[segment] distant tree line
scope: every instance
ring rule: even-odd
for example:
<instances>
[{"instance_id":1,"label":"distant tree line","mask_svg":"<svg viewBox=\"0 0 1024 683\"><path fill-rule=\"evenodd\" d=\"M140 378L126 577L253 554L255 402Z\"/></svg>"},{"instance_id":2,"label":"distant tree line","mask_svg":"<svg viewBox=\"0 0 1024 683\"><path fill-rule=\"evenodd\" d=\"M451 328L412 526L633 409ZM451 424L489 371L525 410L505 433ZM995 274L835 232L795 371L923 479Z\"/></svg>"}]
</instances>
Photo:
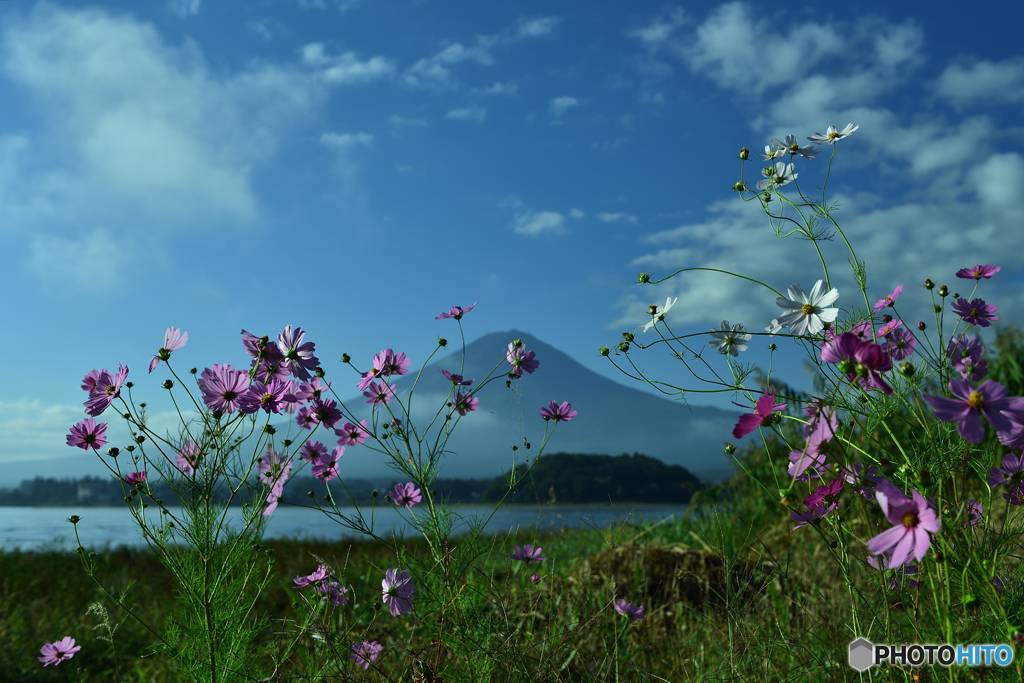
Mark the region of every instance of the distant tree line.
<instances>
[{"instance_id":1,"label":"distant tree line","mask_svg":"<svg viewBox=\"0 0 1024 683\"><path fill-rule=\"evenodd\" d=\"M702 488L700 481L685 468L667 465L659 460L639 454L617 456L566 454L543 455L530 475L505 498L505 503L581 503L638 502L672 504L687 504L694 492ZM87 476L79 479L42 477L24 481L15 489L0 489L0 506L107 506L124 504L125 491L130 490L111 478ZM509 487L509 473L490 479L436 479L431 487L436 499L456 504L495 503L502 499ZM375 500L380 505L399 479L373 479L353 478L344 480L344 487L337 480L331 481L331 490L338 505L369 504ZM325 484L309 476L299 476L289 481L282 496L285 504L309 505L314 501L323 503L328 491ZM150 484L153 497L173 506L178 498L167 481L155 481ZM244 492L232 501L239 505L249 500ZM226 501L229 493L225 486L217 497ZM517 467L517 478L521 477L527 465Z\"/></svg>"}]
</instances>

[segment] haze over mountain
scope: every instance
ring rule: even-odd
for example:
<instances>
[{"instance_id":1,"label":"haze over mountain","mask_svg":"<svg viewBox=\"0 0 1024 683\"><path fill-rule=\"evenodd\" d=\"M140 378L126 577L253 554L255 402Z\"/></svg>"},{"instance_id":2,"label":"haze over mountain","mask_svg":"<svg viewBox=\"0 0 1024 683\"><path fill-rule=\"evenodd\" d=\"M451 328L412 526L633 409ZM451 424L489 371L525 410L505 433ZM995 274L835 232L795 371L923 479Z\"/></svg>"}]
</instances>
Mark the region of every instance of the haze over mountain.
<instances>
[{"instance_id":1,"label":"haze over mountain","mask_svg":"<svg viewBox=\"0 0 1024 683\"><path fill-rule=\"evenodd\" d=\"M441 368L476 380L470 389L477 389L493 368L498 378L480 390L478 410L460 419L446 449L441 477L491 477L513 465L511 446L518 445L517 464L538 452L546 424L538 412L552 401L569 401L578 416L559 424L545 451L611 455L638 452L687 469L702 479L718 477L729 468L723 448L740 413L702 406L688 406L680 400L663 399L607 379L585 368L571 357L524 331L491 333L467 345L464 369L460 373L461 345L451 337L445 354L425 368L413 395L412 414L415 425L426 425L447 397L451 384L440 372ZM535 352L539 368L504 387L509 366L505 360L508 343L521 338L527 350ZM346 450L342 470L358 477L379 473L366 458L379 456L361 446ZM409 374L394 382L404 403L422 359L413 358ZM345 404L368 420L369 408L357 410L367 400L361 397ZM524 448L525 441L531 444L530 452Z\"/></svg>"}]
</instances>

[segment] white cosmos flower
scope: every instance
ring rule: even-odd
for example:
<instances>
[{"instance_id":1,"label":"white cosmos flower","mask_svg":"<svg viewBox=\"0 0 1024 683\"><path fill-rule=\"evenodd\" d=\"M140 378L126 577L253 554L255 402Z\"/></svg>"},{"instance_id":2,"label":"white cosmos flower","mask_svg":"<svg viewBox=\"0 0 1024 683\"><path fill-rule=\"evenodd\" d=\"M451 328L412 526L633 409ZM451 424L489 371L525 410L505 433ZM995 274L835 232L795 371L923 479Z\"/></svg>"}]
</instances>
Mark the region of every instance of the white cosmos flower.
<instances>
[{"instance_id":1,"label":"white cosmos flower","mask_svg":"<svg viewBox=\"0 0 1024 683\"><path fill-rule=\"evenodd\" d=\"M765 154L757 154L757 156L763 159L768 160L776 158L781 158L785 152L785 146L775 138L771 138L770 144L765 146Z\"/></svg>"},{"instance_id":2,"label":"white cosmos flower","mask_svg":"<svg viewBox=\"0 0 1024 683\"><path fill-rule=\"evenodd\" d=\"M646 324L643 329L644 332L648 331L655 323L664 319L666 312L672 308L678 299L677 296L675 300L667 296L665 305L662 307L656 307L652 317L652 321Z\"/></svg>"},{"instance_id":3,"label":"white cosmos flower","mask_svg":"<svg viewBox=\"0 0 1024 683\"><path fill-rule=\"evenodd\" d=\"M797 142L796 136L792 135L787 135L784 143L774 138L771 138L772 145L779 147L792 156L799 155L806 159L811 160L819 154L821 150L816 150L812 145L800 146Z\"/></svg>"},{"instance_id":4,"label":"white cosmos flower","mask_svg":"<svg viewBox=\"0 0 1024 683\"><path fill-rule=\"evenodd\" d=\"M748 333L744 333L743 324L737 324L730 326L728 321L722 320L720 330L711 330L712 341L709 341L709 346L715 346L720 353L724 354L728 354L734 357L738 356L738 352L747 350L748 346L745 342L749 342L753 336Z\"/></svg>"},{"instance_id":5,"label":"white cosmos flower","mask_svg":"<svg viewBox=\"0 0 1024 683\"><path fill-rule=\"evenodd\" d=\"M766 180L759 181L756 186L758 190L775 189L791 182L799 175L794 172L794 167L792 163L787 165L783 162L776 162L774 169L768 168L762 169L762 173L766 178Z\"/></svg>"},{"instance_id":6,"label":"white cosmos flower","mask_svg":"<svg viewBox=\"0 0 1024 683\"><path fill-rule=\"evenodd\" d=\"M837 141L848 136L860 127L850 123L840 132L835 126L828 126L826 134L815 133L807 139L816 144L833 144Z\"/></svg>"},{"instance_id":7,"label":"white cosmos flower","mask_svg":"<svg viewBox=\"0 0 1024 683\"><path fill-rule=\"evenodd\" d=\"M825 321L831 323L837 318L839 309L831 306L839 296L838 290L834 288L826 292L824 280L818 280L808 296L797 283L788 289L789 299L778 297L775 303L788 311L772 321L766 331L773 334L783 327L788 327L793 335L817 334L823 330Z\"/></svg>"}]
</instances>

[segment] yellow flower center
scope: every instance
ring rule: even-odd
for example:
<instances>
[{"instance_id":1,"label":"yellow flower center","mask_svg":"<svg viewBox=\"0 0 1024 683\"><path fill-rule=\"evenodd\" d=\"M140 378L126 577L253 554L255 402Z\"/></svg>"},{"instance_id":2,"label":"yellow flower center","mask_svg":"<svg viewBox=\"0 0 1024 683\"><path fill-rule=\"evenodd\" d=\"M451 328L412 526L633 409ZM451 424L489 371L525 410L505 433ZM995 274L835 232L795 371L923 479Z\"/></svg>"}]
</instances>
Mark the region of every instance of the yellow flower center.
<instances>
[{"instance_id":1,"label":"yellow flower center","mask_svg":"<svg viewBox=\"0 0 1024 683\"><path fill-rule=\"evenodd\" d=\"M789 146L789 150L793 153L795 154L799 151L799 147L798 143L794 143Z\"/></svg>"},{"instance_id":2,"label":"yellow flower center","mask_svg":"<svg viewBox=\"0 0 1024 683\"><path fill-rule=\"evenodd\" d=\"M815 312L815 308L813 305L808 303L803 305L801 309L802 313L806 315L810 315Z\"/></svg>"},{"instance_id":3,"label":"yellow flower center","mask_svg":"<svg viewBox=\"0 0 1024 683\"><path fill-rule=\"evenodd\" d=\"M979 409L983 406L984 400L983 395L977 392L971 392L967 402L971 407L975 409Z\"/></svg>"},{"instance_id":4,"label":"yellow flower center","mask_svg":"<svg viewBox=\"0 0 1024 683\"><path fill-rule=\"evenodd\" d=\"M979 269L975 269L972 274L976 279L981 277L983 272Z\"/></svg>"},{"instance_id":5,"label":"yellow flower center","mask_svg":"<svg viewBox=\"0 0 1024 683\"><path fill-rule=\"evenodd\" d=\"M977 308L971 308L969 314L971 316L977 316L979 312Z\"/></svg>"},{"instance_id":6,"label":"yellow flower center","mask_svg":"<svg viewBox=\"0 0 1024 683\"><path fill-rule=\"evenodd\" d=\"M902 521L903 525L908 528L913 528L917 526L919 521L918 516L916 512L908 512L903 516Z\"/></svg>"},{"instance_id":7,"label":"yellow flower center","mask_svg":"<svg viewBox=\"0 0 1024 683\"><path fill-rule=\"evenodd\" d=\"M835 139L840 137L838 131L834 132L832 132L828 133L828 138L831 139Z\"/></svg>"}]
</instances>

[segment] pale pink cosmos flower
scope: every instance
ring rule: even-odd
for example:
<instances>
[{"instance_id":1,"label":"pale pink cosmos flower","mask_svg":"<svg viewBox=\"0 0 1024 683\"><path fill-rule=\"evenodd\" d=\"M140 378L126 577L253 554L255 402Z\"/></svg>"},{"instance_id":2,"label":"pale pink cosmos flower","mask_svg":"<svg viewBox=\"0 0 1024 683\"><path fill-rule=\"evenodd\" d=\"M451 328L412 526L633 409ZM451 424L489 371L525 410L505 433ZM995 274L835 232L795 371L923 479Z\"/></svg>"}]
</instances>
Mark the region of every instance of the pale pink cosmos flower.
<instances>
[{"instance_id":1,"label":"pale pink cosmos flower","mask_svg":"<svg viewBox=\"0 0 1024 683\"><path fill-rule=\"evenodd\" d=\"M81 646L76 646L74 638L66 637L58 641L44 644L40 651L43 656L36 658L46 666L52 664L57 665L62 662L71 659L77 652L81 650Z\"/></svg>"},{"instance_id":2,"label":"pale pink cosmos flower","mask_svg":"<svg viewBox=\"0 0 1024 683\"><path fill-rule=\"evenodd\" d=\"M338 409L335 401L331 399L324 399L316 398L310 405L312 412L318 423L323 425L326 429L333 429L336 424L343 418L342 412Z\"/></svg>"},{"instance_id":3,"label":"pale pink cosmos flower","mask_svg":"<svg viewBox=\"0 0 1024 683\"><path fill-rule=\"evenodd\" d=\"M367 390L362 394L369 399L365 403L375 405L387 404L395 398L395 389L385 381L382 380L379 384L376 382L371 382L368 386Z\"/></svg>"},{"instance_id":4,"label":"pale pink cosmos flower","mask_svg":"<svg viewBox=\"0 0 1024 683\"><path fill-rule=\"evenodd\" d=\"M175 455L175 462L178 469L187 475L192 475L198 467L202 454L202 446L192 441L186 441L182 446L181 450Z\"/></svg>"},{"instance_id":5,"label":"pale pink cosmos flower","mask_svg":"<svg viewBox=\"0 0 1024 683\"><path fill-rule=\"evenodd\" d=\"M348 589L336 581L331 580L325 581L315 584L312 591L324 594L326 599L335 607L347 604L349 599L347 595Z\"/></svg>"},{"instance_id":6,"label":"pale pink cosmos flower","mask_svg":"<svg viewBox=\"0 0 1024 683\"><path fill-rule=\"evenodd\" d=\"M358 426L348 422L345 422L341 430L335 430L335 434L339 437L338 440L339 445L346 446L354 446L365 442L369 434L366 426L367 424L366 420L362 420Z\"/></svg>"},{"instance_id":7,"label":"pale pink cosmos flower","mask_svg":"<svg viewBox=\"0 0 1024 683\"><path fill-rule=\"evenodd\" d=\"M441 368L440 373L446 377L454 386L471 386L475 379L465 380L462 375L452 373Z\"/></svg>"},{"instance_id":8,"label":"pale pink cosmos flower","mask_svg":"<svg viewBox=\"0 0 1024 683\"><path fill-rule=\"evenodd\" d=\"M447 404L454 408L461 416L465 416L470 412L478 410L479 399L474 396L470 393L463 395L460 390L456 395L455 399Z\"/></svg>"},{"instance_id":9,"label":"pale pink cosmos flower","mask_svg":"<svg viewBox=\"0 0 1024 683\"><path fill-rule=\"evenodd\" d=\"M984 425L981 417L982 413L997 432L1011 432L1013 425L1003 411L1014 411L1024 409L1024 398L1018 397L1006 398L1007 388L993 380L987 380L974 389L967 380L955 379L949 381L948 388L955 398L922 395L923 399L933 408L935 417L943 422L957 422L957 430L961 437L971 443L981 443L984 437Z\"/></svg>"},{"instance_id":10,"label":"pale pink cosmos flower","mask_svg":"<svg viewBox=\"0 0 1024 683\"><path fill-rule=\"evenodd\" d=\"M309 575L303 576L298 576L294 578L294 588L299 589L304 588L312 584L317 584L325 580L335 572L326 566L321 564L316 570Z\"/></svg>"},{"instance_id":11,"label":"pale pink cosmos flower","mask_svg":"<svg viewBox=\"0 0 1024 683\"><path fill-rule=\"evenodd\" d=\"M129 368L119 362L119 370L113 377L105 371L101 373L96 381L95 388L85 403L86 413L93 417L99 416L108 408L119 395L120 390L129 372Z\"/></svg>"},{"instance_id":12,"label":"pale pink cosmos flower","mask_svg":"<svg viewBox=\"0 0 1024 683\"><path fill-rule=\"evenodd\" d=\"M412 598L416 587L411 582L411 577L408 572L395 569L388 569L382 582L383 602L388 604L391 616L399 616L410 610L412 606Z\"/></svg>"},{"instance_id":13,"label":"pale pink cosmos flower","mask_svg":"<svg viewBox=\"0 0 1024 683\"><path fill-rule=\"evenodd\" d=\"M775 404L775 390L771 387L771 394L765 388L764 395L757 400L752 414L741 415L732 432L734 438L740 439L762 426L769 426L775 421L775 413L780 412L787 407L786 403ZM737 404L733 404L742 407L747 407Z\"/></svg>"},{"instance_id":14,"label":"pale pink cosmos flower","mask_svg":"<svg viewBox=\"0 0 1024 683\"><path fill-rule=\"evenodd\" d=\"M319 441L313 440L308 440L303 444L299 450L299 458L304 461L310 463L321 456L327 454L327 450L325 445Z\"/></svg>"},{"instance_id":15,"label":"pale pink cosmos flower","mask_svg":"<svg viewBox=\"0 0 1024 683\"><path fill-rule=\"evenodd\" d=\"M569 421L577 415L577 411L571 410L571 404L568 402L564 402L559 405L556 401L550 401L548 408L540 408L540 414L545 421L551 420L560 421Z\"/></svg>"},{"instance_id":16,"label":"pale pink cosmos flower","mask_svg":"<svg viewBox=\"0 0 1024 683\"><path fill-rule=\"evenodd\" d=\"M254 335L242 329L241 332L244 349L247 355L254 359L261 359L266 361L271 365L275 365L279 363L284 359L281 351L278 346L269 340L264 344L262 338Z\"/></svg>"},{"instance_id":17,"label":"pale pink cosmos flower","mask_svg":"<svg viewBox=\"0 0 1024 683\"><path fill-rule=\"evenodd\" d=\"M335 446L329 454L325 452L319 455L311 461L312 466L311 471L312 476L325 483L335 478L340 476L337 465L345 451L345 446Z\"/></svg>"},{"instance_id":18,"label":"pale pink cosmos flower","mask_svg":"<svg viewBox=\"0 0 1024 683\"><path fill-rule=\"evenodd\" d=\"M258 459L258 468L260 476L260 480L270 488L266 501L268 505L262 515L269 516L276 508L280 501L284 486L290 474L292 466L292 456L284 456L279 452L273 450L268 443L267 453Z\"/></svg>"},{"instance_id":19,"label":"pale pink cosmos flower","mask_svg":"<svg viewBox=\"0 0 1024 683\"><path fill-rule=\"evenodd\" d=\"M174 327L169 327L166 331L164 344L158 351L151 361L149 367L150 375L161 361L166 362L170 357L172 352L179 350L187 343L188 337L188 333L180 330Z\"/></svg>"},{"instance_id":20,"label":"pale pink cosmos flower","mask_svg":"<svg viewBox=\"0 0 1024 683\"><path fill-rule=\"evenodd\" d=\"M451 318L459 321L464 315L472 310L478 302L474 302L474 304L464 309L458 306L454 306L446 313L442 313L434 319L436 320Z\"/></svg>"},{"instance_id":21,"label":"pale pink cosmos flower","mask_svg":"<svg viewBox=\"0 0 1024 683\"><path fill-rule=\"evenodd\" d=\"M873 308L873 312L876 312L886 307L892 307L904 288L902 285L898 285L891 294L890 294L876 302Z\"/></svg>"},{"instance_id":22,"label":"pale pink cosmos flower","mask_svg":"<svg viewBox=\"0 0 1024 683\"><path fill-rule=\"evenodd\" d=\"M874 555L879 555L892 549L890 566L894 567L906 564L911 556L921 561L930 546L930 534L939 533L940 521L928 503L918 491L912 489L912 498L907 496L891 485L876 490L875 495L883 512L893 527L868 541L869 552Z\"/></svg>"},{"instance_id":23,"label":"pale pink cosmos flower","mask_svg":"<svg viewBox=\"0 0 1024 683\"><path fill-rule=\"evenodd\" d=\"M521 341L517 347L515 341L508 344L507 362L512 367L511 374L517 378L521 378L524 370L531 375L539 366L539 361L535 360L535 352L526 350Z\"/></svg>"},{"instance_id":24,"label":"pale pink cosmos flower","mask_svg":"<svg viewBox=\"0 0 1024 683\"><path fill-rule=\"evenodd\" d=\"M249 377L247 373L235 370L231 364L215 364L212 369L205 369L198 383L202 391L204 402L211 411L229 414L241 409L241 402L249 387Z\"/></svg>"},{"instance_id":25,"label":"pale pink cosmos flower","mask_svg":"<svg viewBox=\"0 0 1024 683\"><path fill-rule=\"evenodd\" d=\"M893 331L881 345L882 351L887 354L895 361L901 361L912 355L917 343L912 333L905 329L901 328Z\"/></svg>"},{"instance_id":26,"label":"pale pink cosmos flower","mask_svg":"<svg viewBox=\"0 0 1024 683\"><path fill-rule=\"evenodd\" d=\"M674 299L667 296L665 306L657 306L651 305L649 309L650 313L652 316L652 320L644 325L643 331L646 332L658 322L663 321L667 313L675 304L678 300L678 296Z\"/></svg>"},{"instance_id":27,"label":"pale pink cosmos flower","mask_svg":"<svg viewBox=\"0 0 1024 683\"><path fill-rule=\"evenodd\" d=\"M898 319L894 319L879 329L876 338L880 338L888 336L895 330L903 325L903 321Z\"/></svg>"},{"instance_id":28,"label":"pale pink cosmos flower","mask_svg":"<svg viewBox=\"0 0 1024 683\"><path fill-rule=\"evenodd\" d=\"M315 351L315 344L311 342L303 343L305 334L299 326L293 330L290 324L278 336L278 348L283 357L282 364L292 376L304 381L311 380L310 369L315 371L319 364L317 357L313 355Z\"/></svg>"}]
</instances>

